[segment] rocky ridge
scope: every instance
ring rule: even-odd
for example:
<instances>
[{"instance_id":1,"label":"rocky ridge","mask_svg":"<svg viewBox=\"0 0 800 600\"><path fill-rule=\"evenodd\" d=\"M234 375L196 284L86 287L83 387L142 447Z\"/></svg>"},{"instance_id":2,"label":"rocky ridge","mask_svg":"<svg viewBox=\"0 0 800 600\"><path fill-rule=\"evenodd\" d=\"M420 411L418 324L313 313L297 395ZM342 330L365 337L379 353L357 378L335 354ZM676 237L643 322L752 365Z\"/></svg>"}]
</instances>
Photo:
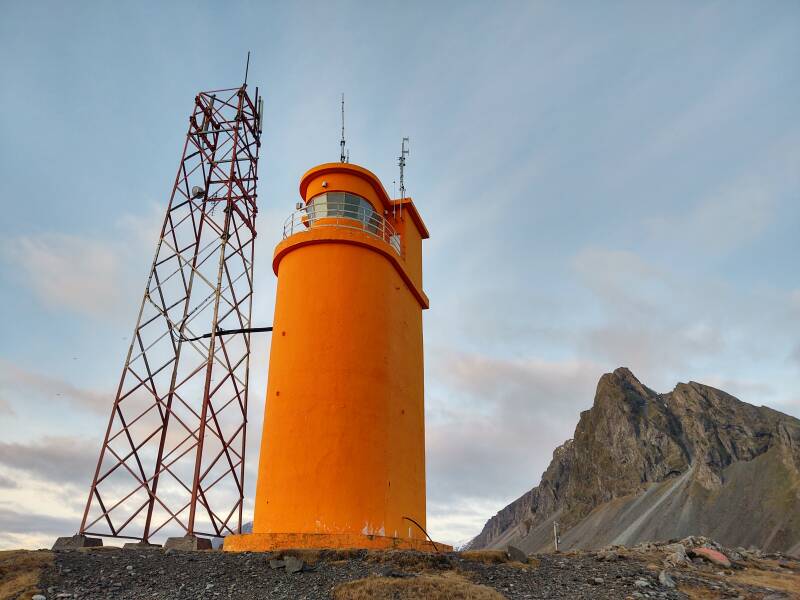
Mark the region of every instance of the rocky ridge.
<instances>
[{"instance_id":1,"label":"rocky ridge","mask_svg":"<svg viewBox=\"0 0 800 600\"><path fill-rule=\"evenodd\" d=\"M610 544L635 544L642 541L706 535L730 546L752 546L771 551L800 552L800 420L770 409L747 404L722 391L696 382L679 383L671 393L659 394L642 384L628 369L621 368L600 378L592 408L582 413L573 438L555 450L553 459L538 485L491 518L469 548L502 548L512 543L531 553L553 548L553 521L560 523L562 548L597 548Z\"/></svg>"}]
</instances>

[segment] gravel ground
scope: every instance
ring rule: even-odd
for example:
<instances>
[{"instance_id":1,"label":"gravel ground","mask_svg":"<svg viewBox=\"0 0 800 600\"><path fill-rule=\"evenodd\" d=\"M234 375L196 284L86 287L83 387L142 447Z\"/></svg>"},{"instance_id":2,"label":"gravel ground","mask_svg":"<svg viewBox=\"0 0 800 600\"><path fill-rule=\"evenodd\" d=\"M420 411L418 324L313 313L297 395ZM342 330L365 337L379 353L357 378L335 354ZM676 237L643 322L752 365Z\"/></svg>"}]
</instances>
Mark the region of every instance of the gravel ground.
<instances>
[{"instance_id":1,"label":"gravel ground","mask_svg":"<svg viewBox=\"0 0 800 600\"><path fill-rule=\"evenodd\" d=\"M421 566L428 572L458 569L475 582L492 587L511 600L533 598L618 599L642 589L636 585L636 580L648 582L647 592L655 598L686 598L683 594L659 587L657 579L640 563L633 561L602 563L589 556L563 558L557 555L541 556L539 567L526 569L512 564L490 565L458 558L456 554L433 557L410 552L392 553L383 562L367 554L342 560L322 560L300 572L292 573L269 567L270 553L174 552L109 549L56 552L54 567L43 575L41 586L47 598L118 599L166 599L199 598L254 599L259 598L305 600L329 599L336 584L375 575L399 576L416 571Z\"/></svg>"},{"instance_id":2,"label":"gravel ground","mask_svg":"<svg viewBox=\"0 0 800 600\"><path fill-rule=\"evenodd\" d=\"M493 588L510 600L550 598L555 599L630 599L727 598L779 600L798 597L789 592L734 583L733 570L723 571L717 566L696 561L668 569L677 588L659 582L664 554L654 547L648 551L620 549L610 554L586 552L538 555L527 565L509 562L494 564L463 558L459 553L433 554L410 552L325 551L318 557L306 556L307 562L302 570L291 574L284 568L272 568L269 561L280 559L279 555L267 553L227 553L216 551L196 552L103 548L55 552L52 566L44 571L39 586L47 600L59 598L102 599L272 599L311 600L332 598L334 588L341 583L371 576L412 577L417 573L459 572L468 580ZM774 568L800 578L799 565L785 563ZM742 562L731 568L743 572L756 572L752 560L749 571ZM695 595L692 591L703 590L703 595Z\"/></svg>"}]
</instances>

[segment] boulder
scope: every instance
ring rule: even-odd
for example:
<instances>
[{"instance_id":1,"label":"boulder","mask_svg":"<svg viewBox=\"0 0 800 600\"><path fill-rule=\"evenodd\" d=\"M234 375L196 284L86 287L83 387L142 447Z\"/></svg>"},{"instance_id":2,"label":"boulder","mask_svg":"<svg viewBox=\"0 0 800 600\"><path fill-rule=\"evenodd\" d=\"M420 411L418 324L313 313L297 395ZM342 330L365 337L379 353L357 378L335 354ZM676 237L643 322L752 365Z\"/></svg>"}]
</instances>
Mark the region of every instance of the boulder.
<instances>
[{"instance_id":1,"label":"boulder","mask_svg":"<svg viewBox=\"0 0 800 600\"><path fill-rule=\"evenodd\" d=\"M305 564L303 560L292 556L285 556L283 561L285 565L285 568L288 573L294 573L301 572Z\"/></svg>"},{"instance_id":2,"label":"boulder","mask_svg":"<svg viewBox=\"0 0 800 600\"><path fill-rule=\"evenodd\" d=\"M665 565L674 567L684 565L689 562L685 546L680 543L673 543L663 547L663 550L668 553L664 560Z\"/></svg>"},{"instance_id":3,"label":"boulder","mask_svg":"<svg viewBox=\"0 0 800 600\"><path fill-rule=\"evenodd\" d=\"M690 550L689 554L693 557L701 558L721 567L727 568L731 567L731 563L727 556L720 552L711 548L703 547L697 547Z\"/></svg>"},{"instance_id":4,"label":"boulder","mask_svg":"<svg viewBox=\"0 0 800 600\"><path fill-rule=\"evenodd\" d=\"M675 588L675 582L671 576L665 570L661 570L659 574L658 579L661 586L668 588Z\"/></svg>"},{"instance_id":5,"label":"boulder","mask_svg":"<svg viewBox=\"0 0 800 600\"><path fill-rule=\"evenodd\" d=\"M511 561L524 563L528 563L528 558L527 553L516 547L512 545L507 545L507 551L508 555Z\"/></svg>"},{"instance_id":6,"label":"boulder","mask_svg":"<svg viewBox=\"0 0 800 600\"><path fill-rule=\"evenodd\" d=\"M610 550L605 550L597 553L596 557L598 561L614 562L620 560L620 555L616 551Z\"/></svg>"}]
</instances>

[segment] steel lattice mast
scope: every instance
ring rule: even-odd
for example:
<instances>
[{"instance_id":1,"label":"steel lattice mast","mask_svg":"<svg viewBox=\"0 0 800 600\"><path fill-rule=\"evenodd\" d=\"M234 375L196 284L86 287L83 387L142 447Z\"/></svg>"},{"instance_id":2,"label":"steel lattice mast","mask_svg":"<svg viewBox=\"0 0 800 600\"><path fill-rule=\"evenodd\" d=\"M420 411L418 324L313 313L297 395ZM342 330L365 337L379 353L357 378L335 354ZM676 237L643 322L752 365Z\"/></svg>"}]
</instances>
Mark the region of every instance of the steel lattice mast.
<instances>
[{"instance_id":1,"label":"steel lattice mast","mask_svg":"<svg viewBox=\"0 0 800 600\"><path fill-rule=\"evenodd\" d=\"M249 364L255 230L257 169L262 111L257 87L253 100L243 87L197 94L180 163L83 516L79 533L149 541L153 536L193 534L218 536L240 531L242 522Z\"/></svg>"}]
</instances>

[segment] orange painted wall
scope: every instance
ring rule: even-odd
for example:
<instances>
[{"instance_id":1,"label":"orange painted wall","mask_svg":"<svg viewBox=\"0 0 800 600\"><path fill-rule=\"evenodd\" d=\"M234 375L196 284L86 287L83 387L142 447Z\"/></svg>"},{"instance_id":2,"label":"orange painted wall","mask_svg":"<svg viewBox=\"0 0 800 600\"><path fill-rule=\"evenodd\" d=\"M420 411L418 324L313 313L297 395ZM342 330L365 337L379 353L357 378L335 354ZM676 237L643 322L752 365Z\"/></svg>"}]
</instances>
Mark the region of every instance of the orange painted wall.
<instances>
[{"instance_id":1,"label":"orange painted wall","mask_svg":"<svg viewBox=\"0 0 800 600\"><path fill-rule=\"evenodd\" d=\"M415 246L406 258L397 257L387 243L358 231L319 226L292 236L277 246L273 264L278 280L265 413L255 505L253 533L329 533L383 535L424 540L424 533L401 517L409 516L426 527L422 309L428 305L421 288L421 233L403 235ZM376 176L354 165L336 163L315 168L304 176L301 189L306 200L323 191L352 191L380 206L390 202Z\"/></svg>"}]
</instances>

